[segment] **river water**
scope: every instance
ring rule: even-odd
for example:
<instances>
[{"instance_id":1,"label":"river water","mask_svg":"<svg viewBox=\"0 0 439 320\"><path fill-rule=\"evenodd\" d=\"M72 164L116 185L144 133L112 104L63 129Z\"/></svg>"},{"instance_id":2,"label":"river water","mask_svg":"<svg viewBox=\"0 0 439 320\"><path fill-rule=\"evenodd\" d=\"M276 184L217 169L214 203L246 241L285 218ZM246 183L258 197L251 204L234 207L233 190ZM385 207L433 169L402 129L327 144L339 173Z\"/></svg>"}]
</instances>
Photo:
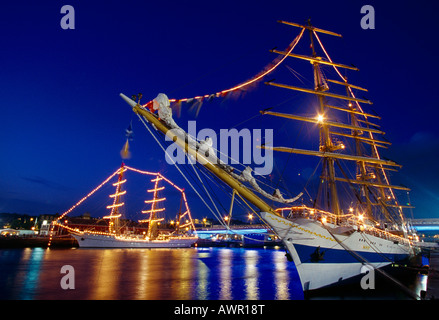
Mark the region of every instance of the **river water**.
<instances>
[{"instance_id":1,"label":"river water","mask_svg":"<svg viewBox=\"0 0 439 320\"><path fill-rule=\"evenodd\" d=\"M76 299L99 300L103 299L156 300L300 300L304 298L297 272L293 263L287 261L283 249L218 248L158 249L86 249L82 248L60 249L28 248L24 249L0 249L0 299L32 300L37 299ZM372 298L397 299L404 299L403 294L393 291L377 292L368 293ZM350 293L313 297L319 299L336 299L363 298L356 292ZM418 276L408 284L417 290L424 289L426 278ZM75 289L63 289L61 284L66 282L68 276L68 284ZM69 271L61 273L61 269L67 265L73 267Z\"/></svg>"},{"instance_id":2,"label":"river water","mask_svg":"<svg viewBox=\"0 0 439 320\"><path fill-rule=\"evenodd\" d=\"M161 249L56 249L29 248L25 249L0 249L0 299L135 299L158 300L217 300L302 299L303 295L294 265L286 260L283 250L267 249L215 248ZM60 284L63 277L74 275L74 289L63 289ZM74 273L68 272L61 273L61 268L65 265L72 265Z\"/></svg>"}]
</instances>

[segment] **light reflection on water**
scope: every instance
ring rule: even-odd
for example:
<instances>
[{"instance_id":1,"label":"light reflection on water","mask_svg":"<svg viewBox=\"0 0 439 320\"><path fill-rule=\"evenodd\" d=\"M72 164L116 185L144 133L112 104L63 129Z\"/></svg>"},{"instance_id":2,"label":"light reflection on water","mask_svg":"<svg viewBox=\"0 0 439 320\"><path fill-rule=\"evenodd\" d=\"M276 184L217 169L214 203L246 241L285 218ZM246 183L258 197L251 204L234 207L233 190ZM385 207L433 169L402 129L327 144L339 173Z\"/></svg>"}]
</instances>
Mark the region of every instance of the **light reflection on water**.
<instances>
[{"instance_id":1,"label":"light reflection on water","mask_svg":"<svg viewBox=\"0 0 439 320\"><path fill-rule=\"evenodd\" d=\"M302 299L303 295L297 273L292 263L287 263L283 250L266 249L217 248L162 249L6 249L0 250L0 299L132 299L155 300L221 300L242 299L246 300L267 299ZM75 290L63 290L60 285L61 278L65 275L60 272L62 265L72 265L75 271Z\"/></svg>"}]
</instances>

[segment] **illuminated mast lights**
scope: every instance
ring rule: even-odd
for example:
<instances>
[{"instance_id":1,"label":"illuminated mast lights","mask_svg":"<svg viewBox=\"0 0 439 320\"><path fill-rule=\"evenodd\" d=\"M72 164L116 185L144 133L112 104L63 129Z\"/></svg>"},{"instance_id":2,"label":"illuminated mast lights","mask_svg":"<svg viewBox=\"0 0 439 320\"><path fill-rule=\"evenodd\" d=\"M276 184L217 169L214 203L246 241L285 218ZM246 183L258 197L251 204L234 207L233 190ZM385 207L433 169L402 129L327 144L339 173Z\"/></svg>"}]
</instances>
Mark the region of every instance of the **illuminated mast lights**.
<instances>
[{"instance_id":1,"label":"illuminated mast lights","mask_svg":"<svg viewBox=\"0 0 439 320\"><path fill-rule=\"evenodd\" d=\"M126 190L121 190L122 186L127 180L122 178L124 173L127 169L123 162L119 170L119 174L118 181L112 185L116 187L116 193L109 195L110 198L114 198L113 204L106 207L107 209L111 209L110 215L102 217L105 219L109 219L109 233L117 233L119 230L119 218L121 217L120 208L126 203L120 202L121 196L126 194Z\"/></svg>"},{"instance_id":2,"label":"illuminated mast lights","mask_svg":"<svg viewBox=\"0 0 439 320\"><path fill-rule=\"evenodd\" d=\"M181 237L178 233L182 226L187 231L195 229L185 194L184 189L180 188L158 172L149 172L129 167L122 163L121 167L110 175L110 176L69 209L62 214L57 220L51 223L51 227L49 241L49 246L51 245L55 231L55 227L60 227L69 231L74 237L80 236L81 241L86 237L102 235L109 236L116 236L117 241L128 240L126 234L123 238L119 237L120 228L119 223L119 219L121 216L121 209L125 204L121 199L128 191L122 190L123 184L127 181L124 177L124 171L129 170L142 174L155 176L156 178L150 181L155 182L155 188L147 191L154 192L154 199L145 201L146 204L152 203L154 208L149 209L141 212L154 215L148 219L139 221L142 222L152 222L150 226L165 219L161 219L153 218L157 212L165 211L165 208L157 208L157 203L165 201L166 197L158 198L157 192L165 189L157 186L158 181L164 180L180 192L182 196L178 219L173 223L177 225L176 231L169 234L160 235L160 240L164 240L164 247L184 246L191 245L191 241L195 242L197 238L196 236L189 237L183 234L184 243L177 243ZM111 210L109 215L102 218L109 220L109 224L108 231L104 232L89 230L80 230L76 228L72 228L61 222L62 219L114 178L118 174L118 180L112 185L117 188L114 194L108 196L114 200L112 204L106 207ZM141 239L133 236L132 241L139 243L143 246L148 247L147 241L155 239L147 238ZM180 223L180 219L185 217L186 223ZM119 244L113 243L117 248ZM182 213L182 205L185 206Z\"/></svg>"},{"instance_id":3,"label":"illuminated mast lights","mask_svg":"<svg viewBox=\"0 0 439 320\"><path fill-rule=\"evenodd\" d=\"M155 237L154 231L157 223L164 220L164 218L157 218L156 213L165 211L165 208L157 208L157 203L162 202L166 200L166 198L158 198L158 191L164 190L166 188L163 186L158 188L158 182L164 179L157 175L157 177L150 182L155 182L154 189L147 190L148 193L153 192L153 199L144 201L147 204L151 204L151 209L142 211L145 214L150 214L148 219L139 220L140 223L148 222L148 227L147 236L150 240Z\"/></svg>"}]
</instances>

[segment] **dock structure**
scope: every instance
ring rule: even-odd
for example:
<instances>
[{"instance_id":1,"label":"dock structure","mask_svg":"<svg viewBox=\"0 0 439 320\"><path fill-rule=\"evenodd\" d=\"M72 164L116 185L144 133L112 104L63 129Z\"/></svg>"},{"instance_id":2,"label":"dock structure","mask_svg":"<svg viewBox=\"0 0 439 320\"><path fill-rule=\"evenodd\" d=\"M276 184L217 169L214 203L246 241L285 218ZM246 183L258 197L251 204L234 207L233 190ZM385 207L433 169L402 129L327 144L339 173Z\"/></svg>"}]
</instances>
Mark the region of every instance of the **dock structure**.
<instances>
[{"instance_id":1,"label":"dock structure","mask_svg":"<svg viewBox=\"0 0 439 320\"><path fill-rule=\"evenodd\" d=\"M439 252L435 251L437 252L431 252L430 257L430 266L428 276L427 284L426 299L429 300L435 300L439 299Z\"/></svg>"}]
</instances>

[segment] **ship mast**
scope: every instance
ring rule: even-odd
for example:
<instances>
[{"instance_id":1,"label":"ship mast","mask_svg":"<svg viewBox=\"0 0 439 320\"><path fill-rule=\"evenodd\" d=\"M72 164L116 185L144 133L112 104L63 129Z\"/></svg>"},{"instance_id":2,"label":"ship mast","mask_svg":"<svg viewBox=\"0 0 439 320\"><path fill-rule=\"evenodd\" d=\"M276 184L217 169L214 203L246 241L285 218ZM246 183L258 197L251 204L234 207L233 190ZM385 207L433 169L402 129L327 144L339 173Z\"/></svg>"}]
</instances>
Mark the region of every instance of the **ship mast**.
<instances>
[{"instance_id":1,"label":"ship mast","mask_svg":"<svg viewBox=\"0 0 439 320\"><path fill-rule=\"evenodd\" d=\"M323 171L327 178L330 190L330 208L334 214L339 215L340 213L340 208L335 177L334 158L330 157L324 157ZM322 152L331 152L335 149L330 135L328 124L327 126L324 121L326 112L324 97L323 95L317 95L320 109L318 117L320 132L320 139L319 150ZM317 92L322 92L328 89L320 71L320 67L318 62L312 61L314 80L314 90ZM315 60L317 56L314 45L313 32L310 20L308 20L309 31L311 44L312 56Z\"/></svg>"},{"instance_id":2,"label":"ship mast","mask_svg":"<svg viewBox=\"0 0 439 320\"><path fill-rule=\"evenodd\" d=\"M372 210L369 189L367 185L363 183L362 188L366 201L366 211L368 216L372 218ZM364 161L357 161L357 172L359 172L359 181L366 181L368 177L367 173L366 162ZM359 136L360 132L357 130L353 130L352 133L354 137L355 143L355 151L356 155L360 157L363 156L361 140L360 141ZM360 121L355 113L353 104L349 102L348 106L351 111L350 116L352 126L359 126L359 121ZM350 94L348 85L346 88L346 93L349 97Z\"/></svg>"},{"instance_id":3,"label":"ship mast","mask_svg":"<svg viewBox=\"0 0 439 320\"><path fill-rule=\"evenodd\" d=\"M166 198L158 198L158 191L164 190L164 186L158 188L158 182L164 179L158 175L158 176L150 181L155 183L154 188L146 191L153 194L153 200L145 200L145 204L151 204L151 209L142 211L143 214L150 214L148 219L139 220L140 223L148 222L148 228L146 236L150 239L154 239L156 237L156 233L157 223L164 220L164 218L157 218L156 213L161 212L165 210L165 208L158 208L157 203L161 202L166 200Z\"/></svg>"},{"instance_id":4,"label":"ship mast","mask_svg":"<svg viewBox=\"0 0 439 320\"><path fill-rule=\"evenodd\" d=\"M102 217L109 220L109 233L114 234L118 234L120 230L119 229L119 219L121 216L120 209L124 204L124 202L121 202L121 196L126 194L126 190L122 191L122 186L126 181L126 179L123 179L124 173L127 169L125 168L125 164L122 162L119 172L118 178L117 182L112 185L116 187L116 192L108 197L114 198L113 204L106 207L107 209L111 209L110 215Z\"/></svg>"},{"instance_id":5,"label":"ship mast","mask_svg":"<svg viewBox=\"0 0 439 320\"><path fill-rule=\"evenodd\" d=\"M395 207L399 212L399 218L403 219L402 208L409 207L400 205L396 199L394 190L411 190L403 186L391 185L386 173L388 171L396 171L395 167L400 168L401 166L393 161L381 158L377 148L387 148L391 143L382 139L377 139L376 135L385 135L378 124L373 123L371 119L381 119L378 115L364 112L360 104L373 104L369 100L357 98L352 90L368 91L367 89L348 83L346 77L341 75L338 68L359 71L356 67L334 62L329 57L318 36L319 33L341 37L340 34L314 27L308 19L307 26L284 21L279 22L288 25L301 28L309 31L311 52L310 56L288 53L284 51L271 50L275 53L310 62L313 68L314 88L304 88L270 81L265 84L290 90L316 95L318 99L318 113L315 117L311 117L275 112L268 109L261 111L262 114L317 124L319 128L319 151L284 147L263 146L263 148L283 152L315 156L323 158L322 181L319 186L319 195L326 197L327 205L323 205L336 214L341 214L340 201L336 183L343 182L350 184L350 189L355 191L355 195L358 202L358 214L366 214L373 219L377 209L381 208L380 215L384 215L387 220L394 221L397 216L389 210ZM332 66L340 77L342 81L327 79L323 75L320 65ZM350 116L350 121L346 123L328 120L331 110L331 116L333 112L344 113ZM346 160L354 163L356 172L352 178L346 173L339 160ZM345 145L335 137L340 137L354 140L354 154L345 153ZM345 86L346 94L329 92L328 83ZM347 102L347 106L337 105L328 102L329 98ZM316 50L317 41L326 57L318 56ZM342 174L342 176L336 176L336 166ZM371 152L365 152L368 145ZM353 212L353 208L349 208L349 212Z\"/></svg>"}]
</instances>

